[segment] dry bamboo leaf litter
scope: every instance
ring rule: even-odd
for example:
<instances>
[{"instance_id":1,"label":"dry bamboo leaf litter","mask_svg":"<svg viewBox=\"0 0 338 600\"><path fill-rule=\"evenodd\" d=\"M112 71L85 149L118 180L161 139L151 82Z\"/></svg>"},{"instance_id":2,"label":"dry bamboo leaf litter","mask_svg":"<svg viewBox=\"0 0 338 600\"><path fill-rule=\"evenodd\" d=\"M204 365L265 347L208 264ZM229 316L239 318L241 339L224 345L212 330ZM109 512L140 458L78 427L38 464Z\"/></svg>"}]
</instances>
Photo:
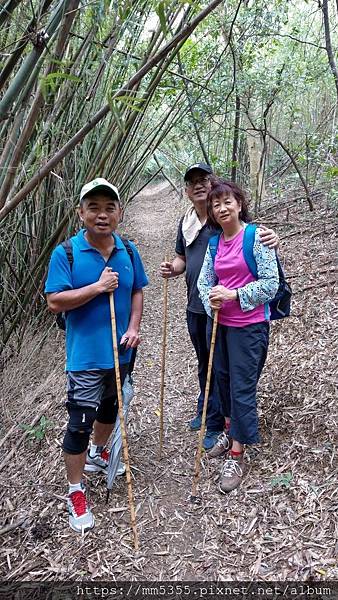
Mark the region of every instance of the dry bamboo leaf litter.
<instances>
[{"instance_id":1,"label":"dry bamboo leaf litter","mask_svg":"<svg viewBox=\"0 0 338 600\"><path fill-rule=\"evenodd\" d=\"M158 276L158 262L164 248L174 248L177 220L186 207L170 194L166 187L159 187L157 193L145 194L134 201L123 227L130 237L136 237L151 280L145 299L145 313L142 331L143 344L138 356L135 375L136 396L133 402L129 438L141 548L137 556L133 552L128 521L125 480L120 478L114 487L109 504L105 506L105 486L103 478L92 476L86 479L97 527L82 539L68 530L64 500L66 491L60 444L65 423L62 334L54 333L40 355L35 341L27 342L17 362L13 360L4 368L1 405L7 438L2 440L4 456L10 452L22 434L18 425L31 422L44 402L48 404L47 418L53 423L40 445L25 438L1 474L1 515L0 529L24 519L25 526L18 526L3 535L4 546L8 551L0 554L0 572L5 579L132 579L244 579L337 578L337 403L336 399L337 307L332 280L336 237L332 231L325 232L325 206L310 217L300 202L289 208L289 218L303 234L287 238L293 227L285 222L279 226L286 258L284 262L295 292L292 317L284 322L273 324L269 357L259 385L260 445L250 449L250 470L240 490L226 497L218 494L217 487L221 461L204 458L201 484L202 506L191 507L189 500L197 435L189 431L187 425L194 413L197 394L196 364L185 325L185 288L183 279L170 281L167 367L165 397L165 438L162 461L158 462L159 420L155 413L159 404L161 319L160 292L163 283Z\"/></svg>"}]
</instances>

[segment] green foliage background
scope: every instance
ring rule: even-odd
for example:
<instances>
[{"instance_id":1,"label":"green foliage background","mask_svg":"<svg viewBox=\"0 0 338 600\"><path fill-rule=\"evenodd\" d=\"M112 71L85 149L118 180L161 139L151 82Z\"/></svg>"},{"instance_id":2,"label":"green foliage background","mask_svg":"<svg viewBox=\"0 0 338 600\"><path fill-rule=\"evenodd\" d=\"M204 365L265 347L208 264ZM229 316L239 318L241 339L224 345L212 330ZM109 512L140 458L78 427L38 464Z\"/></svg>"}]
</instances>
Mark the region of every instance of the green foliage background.
<instances>
[{"instance_id":1,"label":"green foliage background","mask_svg":"<svg viewBox=\"0 0 338 600\"><path fill-rule=\"evenodd\" d=\"M21 339L25 327L33 318L38 322L44 316L43 281L51 248L75 228L74 209L82 183L98 175L108 178L119 186L124 204L152 177L165 175L179 183L187 165L202 159L210 161L217 173L235 178L248 188L250 171L247 138L256 132L263 146L262 169L272 197L278 198L289 184L297 190L300 182L295 163L310 194L329 193L333 203L338 196L334 183L337 179L337 95L325 39L322 5L312 0L245 0L221 2L186 39L166 53L136 85L128 89L128 80L206 6L207 2L126 0L122 2L102 0L87 3L76 0L8 0L0 10L1 48L0 157L0 254L1 266L0 328L2 347ZM38 176L40 169L82 129L107 102L109 113L79 141L34 188L12 207L11 202L31 179ZM337 50L337 6L332 0L328 5L333 53Z\"/></svg>"}]
</instances>

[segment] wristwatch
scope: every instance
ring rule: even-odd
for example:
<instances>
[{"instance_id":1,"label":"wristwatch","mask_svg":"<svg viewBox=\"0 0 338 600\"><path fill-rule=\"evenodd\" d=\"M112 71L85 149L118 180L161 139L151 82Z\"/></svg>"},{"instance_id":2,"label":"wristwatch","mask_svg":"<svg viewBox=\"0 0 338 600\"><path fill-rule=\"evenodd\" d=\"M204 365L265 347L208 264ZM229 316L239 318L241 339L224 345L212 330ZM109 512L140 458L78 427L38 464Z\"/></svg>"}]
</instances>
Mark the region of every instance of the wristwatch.
<instances>
[{"instance_id":1,"label":"wristwatch","mask_svg":"<svg viewBox=\"0 0 338 600\"><path fill-rule=\"evenodd\" d=\"M234 290L236 291L236 300L239 301L239 296L238 289Z\"/></svg>"}]
</instances>

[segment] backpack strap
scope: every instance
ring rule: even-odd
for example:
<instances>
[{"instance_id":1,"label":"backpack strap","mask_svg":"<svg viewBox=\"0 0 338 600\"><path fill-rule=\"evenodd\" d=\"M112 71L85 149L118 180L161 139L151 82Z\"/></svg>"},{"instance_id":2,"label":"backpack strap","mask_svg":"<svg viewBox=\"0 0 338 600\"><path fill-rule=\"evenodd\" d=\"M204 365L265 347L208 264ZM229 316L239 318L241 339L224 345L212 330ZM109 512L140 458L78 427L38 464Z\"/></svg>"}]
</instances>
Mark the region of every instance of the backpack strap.
<instances>
[{"instance_id":1,"label":"backpack strap","mask_svg":"<svg viewBox=\"0 0 338 600\"><path fill-rule=\"evenodd\" d=\"M216 255L221 233L215 235L210 238L209 239L208 246L209 244L209 249L211 256L213 264L214 264Z\"/></svg>"},{"instance_id":2,"label":"backpack strap","mask_svg":"<svg viewBox=\"0 0 338 600\"><path fill-rule=\"evenodd\" d=\"M134 256L133 251L127 238L121 238L122 241L127 251L129 256L132 263L133 268L134 270Z\"/></svg>"},{"instance_id":3,"label":"backpack strap","mask_svg":"<svg viewBox=\"0 0 338 600\"><path fill-rule=\"evenodd\" d=\"M258 275L256 261L253 252L255 237L257 226L256 224L251 223L246 226L244 231L243 242L243 255L246 263L252 275L257 279ZM209 240L209 249L213 263L214 264L220 237L221 233L213 236Z\"/></svg>"},{"instance_id":4,"label":"backpack strap","mask_svg":"<svg viewBox=\"0 0 338 600\"><path fill-rule=\"evenodd\" d=\"M251 273L256 279L258 278L257 265L253 252L253 250L257 225L252 223L248 223L244 231L243 242L243 255L246 263Z\"/></svg>"},{"instance_id":5,"label":"backpack strap","mask_svg":"<svg viewBox=\"0 0 338 600\"><path fill-rule=\"evenodd\" d=\"M71 239L65 239L61 244L65 251L70 268L71 273L74 260L73 253L73 249ZM66 330L66 317L67 311L64 311L57 313L55 318L58 328L64 331Z\"/></svg>"},{"instance_id":6,"label":"backpack strap","mask_svg":"<svg viewBox=\"0 0 338 600\"><path fill-rule=\"evenodd\" d=\"M71 239L66 239L68 240L63 241L61 245L64 249L66 253L66 254L70 267L71 272L74 260L73 253L73 249Z\"/></svg>"},{"instance_id":7,"label":"backpack strap","mask_svg":"<svg viewBox=\"0 0 338 600\"><path fill-rule=\"evenodd\" d=\"M70 267L71 272L74 261L72 242L71 239L67 239L60 244L64 248ZM133 251L130 245L129 240L125 238L121 238L122 241L127 251L132 263L134 269L134 256Z\"/></svg>"}]
</instances>

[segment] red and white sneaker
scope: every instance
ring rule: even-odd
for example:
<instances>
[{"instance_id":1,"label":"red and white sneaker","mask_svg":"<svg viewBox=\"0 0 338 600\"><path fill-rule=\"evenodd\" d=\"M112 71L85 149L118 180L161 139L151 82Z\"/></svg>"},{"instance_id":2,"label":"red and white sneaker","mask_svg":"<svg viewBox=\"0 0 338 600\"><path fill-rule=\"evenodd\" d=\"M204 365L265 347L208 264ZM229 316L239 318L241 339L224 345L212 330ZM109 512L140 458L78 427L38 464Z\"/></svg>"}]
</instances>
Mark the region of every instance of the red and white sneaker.
<instances>
[{"instance_id":1,"label":"red and white sneaker","mask_svg":"<svg viewBox=\"0 0 338 600\"><path fill-rule=\"evenodd\" d=\"M83 534L87 530L93 528L95 523L94 517L87 503L86 496L84 490L78 490L69 494L68 498L67 503L69 514L69 524L72 529L77 532Z\"/></svg>"}]
</instances>

